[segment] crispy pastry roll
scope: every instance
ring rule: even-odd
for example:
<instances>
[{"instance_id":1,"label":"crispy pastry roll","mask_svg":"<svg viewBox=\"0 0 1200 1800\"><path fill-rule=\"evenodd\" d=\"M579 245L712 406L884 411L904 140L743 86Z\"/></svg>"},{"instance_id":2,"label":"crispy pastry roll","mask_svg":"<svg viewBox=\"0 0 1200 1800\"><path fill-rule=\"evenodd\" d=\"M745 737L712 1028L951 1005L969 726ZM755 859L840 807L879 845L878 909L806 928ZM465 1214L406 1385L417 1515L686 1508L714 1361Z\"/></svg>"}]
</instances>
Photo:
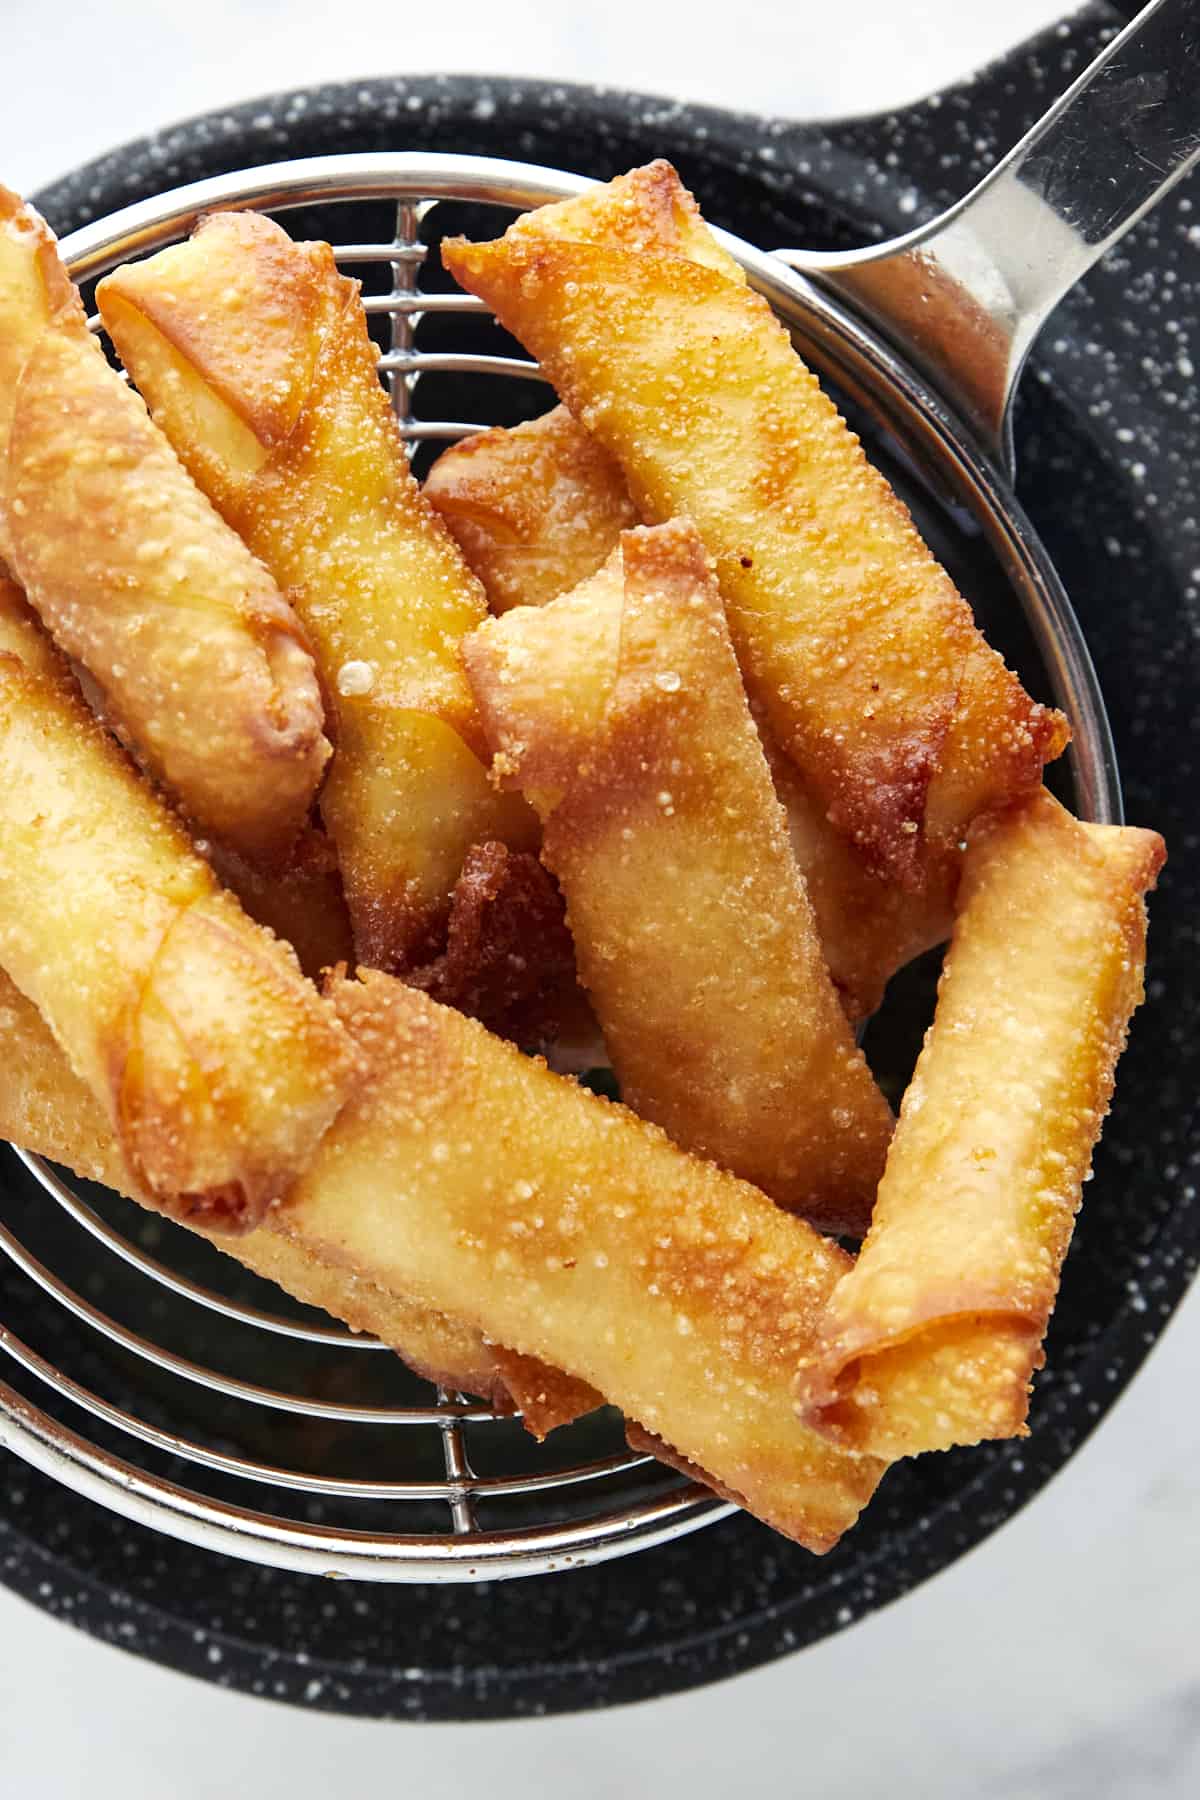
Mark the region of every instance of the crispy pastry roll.
<instances>
[{"instance_id":1,"label":"crispy pastry roll","mask_svg":"<svg viewBox=\"0 0 1200 1800\"><path fill-rule=\"evenodd\" d=\"M275 223L251 213L207 218L190 241L115 272L99 285L98 301L106 326L157 421L206 493L280 583L308 629L335 723L337 751L321 800L322 816L336 846L360 960L377 967L402 967L434 951L468 846L490 837L520 848L532 840L534 822L521 803L490 788L480 756L474 708L457 657L458 640L485 615L485 599L455 545L415 484L378 373L357 283L340 276L328 244L294 242Z\"/></svg>"},{"instance_id":2,"label":"crispy pastry roll","mask_svg":"<svg viewBox=\"0 0 1200 1800\"><path fill-rule=\"evenodd\" d=\"M869 1234L859 1260L829 1300L821 1348L808 1359L799 1383L802 1417L833 1442L889 1457L1024 1433L1029 1391L1093 1149L1105 1114L1130 1015L1141 999L1145 948L1145 893L1165 858L1162 840L1152 831L1081 825L1045 792L976 826L968 853L963 895L931 1029L904 1102Z\"/></svg>"},{"instance_id":3,"label":"crispy pastry roll","mask_svg":"<svg viewBox=\"0 0 1200 1800\"><path fill-rule=\"evenodd\" d=\"M582 1379L771 1525L816 1550L828 1549L852 1523L881 1477L880 1461L847 1456L798 1423L790 1399L795 1366L806 1357L822 1306L849 1261L842 1252L746 1184L674 1147L660 1131L488 1034L482 1026L383 975L335 984L333 999L369 1070L283 1214L302 1209L309 1238L380 1284L465 1319L493 1340Z\"/></svg>"},{"instance_id":4,"label":"crispy pastry roll","mask_svg":"<svg viewBox=\"0 0 1200 1800\"><path fill-rule=\"evenodd\" d=\"M484 433L442 453L426 484L426 492L454 533L497 614L517 604L543 604L593 576L617 545L621 532L638 521L619 469L563 407L523 426ZM789 825L794 854L804 876L827 963L851 1020L864 1019L879 1006L887 980L900 966L948 937L958 859L930 860L916 892L873 873L861 851L831 825L794 763L779 750L769 723L757 708L755 719Z\"/></svg>"},{"instance_id":5,"label":"crispy pastry roll","mask_svg":"<svg viewBox=\"0 0 1200 1800\"><path fill-rule=\"evenodd\" d=\"M893 1123L838 1003L741 681L710 563L690 523L627 531L611 563L574 593L542 608L520 608L480 628L464 645L464 657L501 772L530 796L543 820L543 858L562 886L580 969L628 1103L682 1144L757 1184L781 1204L835 1230L865 1228Z\"/></svg>"},{"instance_id":6,"label":"crispy pastry roll","mask_svg":"<svg viewBox=\"0 0 1200 1800\"><path fill-rule=\"evenodd\" d=\"M621 532L641 522L619 466L562 406L527 423L480 433L444 450L427 478L424 491L456 539L469 566L483 584L493 613L501 613L516 605L541 605L572 589L598 569L614 547Z\"/></svg>"},{"instance_id":7,"label":"crispy pastry roll","mask_svg":"<svg viewBox=\"0 0 1200 1800\"><path fill-rule=\"evenodd\" d=\"M716 561L734 641L753 696L829 818L862 848L874 868L919 889L925 854L950 855L973 813L1037 786L1043 762L1063 748L1067 730L1060 716L1032 703L975 629L969 608L926 548L906 511L797 356L786 331L708 231L672 168L660 161L571 201L528 212L496 243L444 243L445 266L533 351L570 410L620 463L646 518L691 517Z\"/></svg>"},{"instance_id":8,"label":"crispy pastry roll","mask_svg":"<svg viewBox=\"0 0 1200 1800\"><path fill-rule=\"evenodd\" d=\"M163 1210L229 1230L245 1229L288 1189L342 1103L354 1062L343 1031L283 944L249 920L192 848L179 827L87 710L70 678L9 586L0 593L0 963L43 1013L72 1066L100 1101L132 1172Z\"/></svg>"},{"instance_id":9,"label":"crispy pastry roll","mask_svg":"<svg viewBox=\"0 0 1200 1800\"><path fill-rule=\"evenodd\" d=\"M292 945L305 972L312 977L352 957L349 927L339 879L327 842L313 828L305 828L285 868L270 873L250 864L222 843L200 840L198 846L213 866L221 883L236 894L247 913ZM16 585L0 564L0 648L17 655L38 675L60 684L67 681L62 661Z\"/></svg>"},{"instance_id":10,"label":"crispy pastry roll","mask_svg":"<svg viewBox=\"0 0 1200 1800\"><path fill-rule=\"evenodd\" d=\"M303 825L328 755L320 693L311 656L296 618L266 571L195 487L138 399L105 362L45 224L6 190L0 188L0 551L58 643L90 673L108 720L201 832L215 834L252 862L273 864L285 857Z\"/></svg>"},{"instance_id":11,"label":"crispy pastry roll","mask_svg":"<svg viewBox=\"0 0 1200 1800\"><path fill-rule=\"evenodd\" d=\"M210 1239L216 1247L303 1302L323 1308L358 1330L370 1332L392 1347L419 1374L446 1387L483 1396L501 1409L516 1405L524 1414L526 1426L538 1436L601 1403L598 1395L565 1375L486 1343L478 1330L361 1278L352 1267L324 1257L323 1245L307 1235L303 1209L294 1204L270 1210L258 1228L234 1240L189 1221L189 1228ZM152 1204L128 1166L98 1100L70 1067L38 1011L0 969L0 1136L148 1205Z\"/></svg>"}]
</instances>

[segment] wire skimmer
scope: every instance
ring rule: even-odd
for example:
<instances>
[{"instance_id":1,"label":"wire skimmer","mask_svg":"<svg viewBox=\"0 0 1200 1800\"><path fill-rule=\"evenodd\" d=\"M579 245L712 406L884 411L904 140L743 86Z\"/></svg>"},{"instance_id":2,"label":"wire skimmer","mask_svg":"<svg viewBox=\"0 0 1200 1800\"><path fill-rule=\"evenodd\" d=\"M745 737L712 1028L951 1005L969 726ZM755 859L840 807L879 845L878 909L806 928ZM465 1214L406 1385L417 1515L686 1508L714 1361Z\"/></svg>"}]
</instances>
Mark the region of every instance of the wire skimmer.
<instances>
[{"instance_id":1,"label":"wire skimmer","mask_svg":"<svg viewBox=\"0 0 1200 1800\"><path fill-rule=\"evenodd\" d=\"M571 1569L669 1540L725 1517L732 1507L625 1445L618 1419L605 1413L559 1432L539 1448L515 1424L462 1395L430 1390L377 1343L285 1302L215 1251L154 1215L65 1179L36 1157L7 1151L0 1191L0 1344L13 1382L0 1381L0 1445L116 1512L198 1546L281 1568L370 1580L465 1581ZM311 158L208 180L105 218L63 240L63 256L84 290L113 266L185 236L202 213L229 206L293 213L297 234L331 240L341 266L363 280L366 308L380 337L380 367L411 452L536 413L552 402L534 363L510 352L482 303L451 288L426 250L447 222L495 235L511 211L578 192L590 184L568 174L489 159L399 154ZM1104 714L1079 629L1045 555L1003 481L928 389L871 331L772 257L730 237L723 238L840 396L869 407L899 463L920 470L987 544L1024 613L1054 699L1072 716L1074 805L1087 817L1119 817L1119 798Z\"/></svg>"}]
</instances>

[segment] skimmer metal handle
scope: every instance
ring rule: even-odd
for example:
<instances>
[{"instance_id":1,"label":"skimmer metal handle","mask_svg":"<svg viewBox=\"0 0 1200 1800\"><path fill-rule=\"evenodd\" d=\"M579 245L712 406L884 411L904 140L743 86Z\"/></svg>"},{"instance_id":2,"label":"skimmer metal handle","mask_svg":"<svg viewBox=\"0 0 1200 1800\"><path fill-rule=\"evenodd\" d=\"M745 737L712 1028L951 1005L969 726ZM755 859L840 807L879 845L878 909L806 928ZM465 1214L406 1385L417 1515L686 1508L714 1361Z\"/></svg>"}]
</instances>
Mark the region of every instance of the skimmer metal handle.
<instances>
[{"instance_id":1,"label":"skimmer metal handle","mask_svg":"<svg viewBox=\"0 0 1200 1800\"><path fill-rule=\"evenodd\" d=\"M963 200L921 228L881 245L846 253L776 252L790 267L834 290L865 314L918 363L1010 475L1013 471L1012 400L1025 357L1047 314L1090 267L1200 159L1200 7L1195 0L1153 0L1108 46L1003 160Z\"/></svg>"}]
</instances>

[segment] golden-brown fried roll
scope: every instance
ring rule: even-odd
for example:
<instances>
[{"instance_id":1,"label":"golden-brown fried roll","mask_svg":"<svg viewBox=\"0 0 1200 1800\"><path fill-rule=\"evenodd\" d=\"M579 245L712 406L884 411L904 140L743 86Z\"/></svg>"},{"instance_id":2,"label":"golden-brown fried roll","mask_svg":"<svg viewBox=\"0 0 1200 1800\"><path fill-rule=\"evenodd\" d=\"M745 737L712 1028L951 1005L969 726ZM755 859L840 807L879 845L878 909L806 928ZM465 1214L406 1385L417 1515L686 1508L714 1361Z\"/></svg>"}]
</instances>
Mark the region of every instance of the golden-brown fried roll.
<instances>
[{"instance_id":1,"label":"golden-brown fried roll","mask_svg":"<svg viewBox=\"0 0 1200 1800\"><path fill-rule=\"evenodd\" d=\"M346 1096L354 1062L344 1033L284 945L249 920L86 708L66 670L29 646L33 622L9 586L0 593L0 963L42 1011L75 1070L102 1103L131 1171L164 1210L230 1230L245 1229L288 1189Z\"/></svg>"},{"instance_id":2,"label":"golden-brown fried roll","mask_svg":"<svg viewBox=\"0 0 1200 1800\"><path fill-rule=\"evenodd\" d=\"M102 698L104 715L201 832L217 835L253 863L277 863L286 857L305 820L329 751L315 669L297 620L266 572L195 487L138 400L105 361L44 223L6 190L0 189L0 551L60 646L86 668Z\"/></svg>"},{"instance_id":3,"label":"golden-brown fried roll","mask_svg":"<svg viewBox=\"0 0 1200 1800\"><path fill-rule=\"evenodd\" d=\"M882 1463L845 1455L799 1425L789 1402L795 1367L807 1356L822 1305L849 1261L842 1252L743 1182L678 1150L660 1131L488 1034L481 1026L387 976L369 973L332 991L369 1071L295 1194L311 1235L379 1284L466 1319L496 1341L582 1379L772 1525L815 1550L827 1550L853 1521L881 1477Z\"/></svg>"},{"instance_id":4,"label":"golden-brown fried roll","mask_svg":"<svg viewBox=\"0 0 1200 1800\"><path fill-rule=\"evenodd\" d=\"M493 613L501 613L516 605L541 605L572 589L598 569L614 547L621 532L641 522L619 466L562 406L525 424L480 433L444 450L427 478L424 491L456 539L469 566L483 584Z\"/></svg>"},{"instance_id":5,"label":"golden-brown fried roll","mask_svg":"<svg viewBox=\"0 0 1200 1800\"><path fill-rule=\"evenodd\" d=\"M573 414L621 464L638 505L649 519L691 516L716 563L738 654L752 694L831 821L856 842L876 869L919 889L925 854L952 855L970 816L1037 786L1042 766L1067 740L1064 720L1030 700L977 632L968 607L922 542L907 512L796 355L787 332L710 234L670 165L658 162L576 199L528 212L496 243L445 242L445 266L533 351Z\"/></svg>"},{"instance_id":6,"label":"golden-brown fried roll","mask_svg":"<svg viewBox=\"0 0 1200 1800\"><path fill-rule=\"evenodd\" d=\"M868 1221L893 1122L837 1000L743 688L712 569L692 526L682 523L627 532L609 565L572 594L541 608L520 608L484 626L464 643L464 658L504 779L520 784L542 816L544 859L562 885L580 969L628 1103L685 1147L707 1156L828 1229L862 1231Z\"/></svg>"},{"instance_id":7,"label":"golden-brown fried roll","mask_svg":"<svg viewBox=\"0 0 1200 1800\"><path fill-rule=\"evenodd\" d=\"M529 424L482 434L442 454L426 484L426 493L445 518L486 591L492 611L500 614L517 604L543 604L593 576L617 544L621 531L638 522L619 469L563 407ZM959 867L957 856L924 859L920 883L903 887L872 872L862 852L830 824L794 762L779 750L770 724L757 708L755 720L788 821L794 854L804 876L827 963L852 1021L868 1017L880 1004L887 981L900 966L948 937Z\"/></svg>"},{"instance_id":8,"label":"golden-brown fried roll","mask_svg":"<svg viewBox=\"0 0 1200 1800\"><path fill-rule=\"evenodd\" d=\"M303 1209L294 1204L270 1210L258 1228L234 1240L189 1221L185 1223L227 1254L292 1295L387 1343L420 1375L443 1386L484 1397L501 1411L516 1406L537 1437L600 1404L599 1396L564 1374L486 1343L478 1330L372 1283L342 1262L326 1260L322 1243L307 1233ZM0 969L0 1137L148 1205L152 1204L131 1172L98 1101L70 1067L37 1010Z\"/></svg>"},{"instance_id":9,"label":"golden-brown fried roll","mask_svg":"<svg viewBox=\"0 0 1200 1800\"><path fill-rule=\"evenodd\" d=\"M963 893L933 1022L903 1105L871 1228L858 1263L831 1295L820 1348L802 1373L799 1390L804 1419L842 1446L892 1457L1024 1432L1031 1374L1042 1362L1041 1345L1130 1015L1141 999L1146 926L1143 896L1164 861L1162 839L1150 831L1079 824L1044 791L1017 808L982 821L971 837Z\"/></svg>"},{"instance_id":10,"label":"golden-brown fried roll","mask_svg":"<svg viewBox=\"0 0 1200 1800\"><path fill-rule=\"evenodd\" d=\"M109 275L97 291L104 322L156 419L205 492L280 582L309 632L336 724L337 752L320 803L338 855L360 961L379 967L403 967L435 950L468 846L491 837L520 847L533 841L534 823L521 803L490 788L480 758L472 699L457 660L457 643L485 614L483 593L414 481L378 373L357 284L339 275L329 245L295 243L273 222L250 213L207 218L190 241Z\"/></svg>"},{"instance_id":11,"label":"golden-brown fried roll","mask_svg":"<svg viewBox=\"0 0 1200 1800\"><path fill-rule=\"evenodd\" d=\"M768 1522L815 1550L828 1549L856 1518L883 1473L876 1459L846 1456L798 1424L787 1404L792 1369L806 1352L823 1302L849 1259L745 1184L677 1151L659 1132L491 1037L483 1028L383 975L339 987L335 1000L368 1063L366 1078L286 1206L272 1209L257 1231L218 1246L296 1295L392 1342L419 1371L464 1391L512 1397L538 1435L597 1403L602 1391L654 1434L672 1462L681 1457ZM91 1097L72 1074L29 1003L0 979L0 1043L20 1052L0 1059L0 1132L83 1173L145 1198ZM571 1361L579 1372L573 1380L555 1371Z\"/></svg>"}]
</instances>

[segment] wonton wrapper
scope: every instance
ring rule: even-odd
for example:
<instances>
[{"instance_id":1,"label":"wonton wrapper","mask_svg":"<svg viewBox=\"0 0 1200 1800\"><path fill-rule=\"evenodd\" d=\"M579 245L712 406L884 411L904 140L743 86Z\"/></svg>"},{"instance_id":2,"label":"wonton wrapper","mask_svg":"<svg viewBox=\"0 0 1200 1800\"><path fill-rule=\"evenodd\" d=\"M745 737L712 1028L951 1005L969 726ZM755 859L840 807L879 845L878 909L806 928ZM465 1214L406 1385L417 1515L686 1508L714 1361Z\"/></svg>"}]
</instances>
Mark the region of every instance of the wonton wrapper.
<instances>
[{"instance_id":1,"label":"wonton wrapper","mask_svg":"<svg viewBox=\"0 0 1200 1800\"><path fill-rule=\"evenodd\" d=\"M340 276L328 244L294 242L274 222L254 214L216 214L203 221L190 241L115 271L99 285L97 298L105 324L155 418L204 491L285 589L309 633L335 725L336 754L319 802L326 827L336 847L360 961L377 967L403 968L437 950L453 887L470 844L492 837L520 847L535 841L533 820L519 802L490 788L479 754L474 709L457 657L457 643L485 614L484 596L413 479L377 369L357 283Z\"/></svg>"},{"instance_id":2,"label":"wonton wrapper","mask_svg":"<svg viewBox=\"0 0 1200 1800\"><path fill-rule=\"evenodd\" d=\"M520 1408L527 1428L539 1436L601 1403L599 1395L560 1373L487 1344L478 1331L370 1282L345 1263L325 1257L322 1245L307 1236L303 1208L294 1203L271 1209L258 1228L234 1240L186 1222L217 1248L305 1303L320 1307L358 1330L372 1333L395 1350L417 1374L444 1387L485 1398L498 1409ZM37 1010L0 970L0 1136L147 1205L152 1204L131 1173L98 1102L70 1068Z\"/></svg>"},{"instance_id":3,"label":"wonton wrapper","mask_svg":"<svg viewBox=\"0 0 1200 1800\"><path fill-rule=\"evenodd\" d=\"M791 1370L809 1345L823 1301L849 1262L845 1255L739 1181L679 1152L657 1131L490 1036L483 1028L385 976L370 974L335 990L335 1001L367 1062L366 1077L287 1205L271 1210L259 1231L218 1246L295 1294L385 1338L423 1373L469 1392L508 1391L539 1434L596 1404L602 1392L659 1441L653 1446L813 1550L830 1549L868 1500L884 1469L876 1459L846 1456L800 1426L787 1404ZM0 979L0 1042L19 1049L11 1064L0 1058L0 1133L139 1197L116 1148L30 1006ZM551 1343L567 1351L580 1370L575 1380L556 1373ZM492 1338L522 1345L518 1352L493 1347Z\"/></svg>"},{"instance_id":4,"label":"wonton wrapper","mask_svg":"<svg viewBox=\"0 0 1200 1800\"><path fill-rule=\"evenodd\" d=\"M1130 1015L1142 996L1146 891L1165 857L1161 839L1150 831L1079 824L1043 790L1021 806L984 822L973 833L964 875L963 901L943 973L936 1014L904 1102L868 1237L857 1263L831 1296L823 1330L824 1348L808 1361L799 1383L802 1417L843 1447L892 1457L1024 1433L1031 1375L1043 1363L1041 1345Z\"/></svg>"},{"instance_id":5,"label":"wonton wrapper","mask_svg":"<svg viewBox=\"0 0 1200 1800\"><path fill-rule=\"evenodd\" d=\"M492 1339L578 1377L733 1494L762 1520L814 1550L827 1550L853 1522L883 1473L878 1460L846 1456L800 1425L789 1403L794 1369L810 1351L816 1321L848 1258L749 1185L677 1149L660 1131L487 1033L481 1026L383 974L368 974L334 986L333 1000L367 1065L367 1075L295 1193L310 1234L377 1282L470 1322Z\"/></svg>"},{"instance_id":6,"label":"wonton wrapper","mask_svg":"<svg viewBox=\"0 0 1200 1800\"><path fill-rule=\"evenodd\" d=\"M1067 734L1062 717L1034 704L979 635L967 606L921 540L909 515L795 353L789 335L709 232L669 164L659 162L571 200L528 212L493 244L449 240L441 247L445 265L531 350L573 414L620 463L645 517L691 517L716 563L735 644L751 694L831 821L857 843L877 870L920 889L925 856L951 856L973 814L1036 786L1043 763L1062 749Z\"/></svg>"},{"instance_id":7,"label":"wonton wrapper","mask_svg":"<svg viewBox=\"0 0 1200 1800\"><path fill-rule=\"evenodd\" d=\"M267 573L196 488L139 400L105 361L44 223L0 187L0 552L53 636L88 672L108 720L201 832L217 835L251 862L275 866L286 858L303 825L329 752L313 661L297 620Z\"/></svg>"},{"instance_id":8,"label":"wonton wrapper","mask_svg":"<svg viewBox=\"0 0 1200 1800\"><path fill-rule=\"evenodd\" d=\"M464 644L464 657L503 777L521 786L543 819L543 858L563 887L578 963L628 1104L680 1143L753 1182L783 1205L835 1230L864 1230L894 1121L855 1042L833 988L734 657L710 564L690 524L627 531L609 565L572 594L541 608L519 608L483 627Z\"/></svg>"},{"instance_id":9,"label":"wonton wrapper","mask_svg":"<svg viewBox=\"0 0 1200 1800\"><path fill-rule=\"evenodd\" d=\"M72 1066L99 1100L135 1177L164 1211L228 1230L244 1230L288 1189L343 1101L354 1061L344 1033L285 945L249 920L188 842L178 824L87 710L70 676L9 584L0 584L0 965L40 1008Z\"/></svg>"}]
</instances>

